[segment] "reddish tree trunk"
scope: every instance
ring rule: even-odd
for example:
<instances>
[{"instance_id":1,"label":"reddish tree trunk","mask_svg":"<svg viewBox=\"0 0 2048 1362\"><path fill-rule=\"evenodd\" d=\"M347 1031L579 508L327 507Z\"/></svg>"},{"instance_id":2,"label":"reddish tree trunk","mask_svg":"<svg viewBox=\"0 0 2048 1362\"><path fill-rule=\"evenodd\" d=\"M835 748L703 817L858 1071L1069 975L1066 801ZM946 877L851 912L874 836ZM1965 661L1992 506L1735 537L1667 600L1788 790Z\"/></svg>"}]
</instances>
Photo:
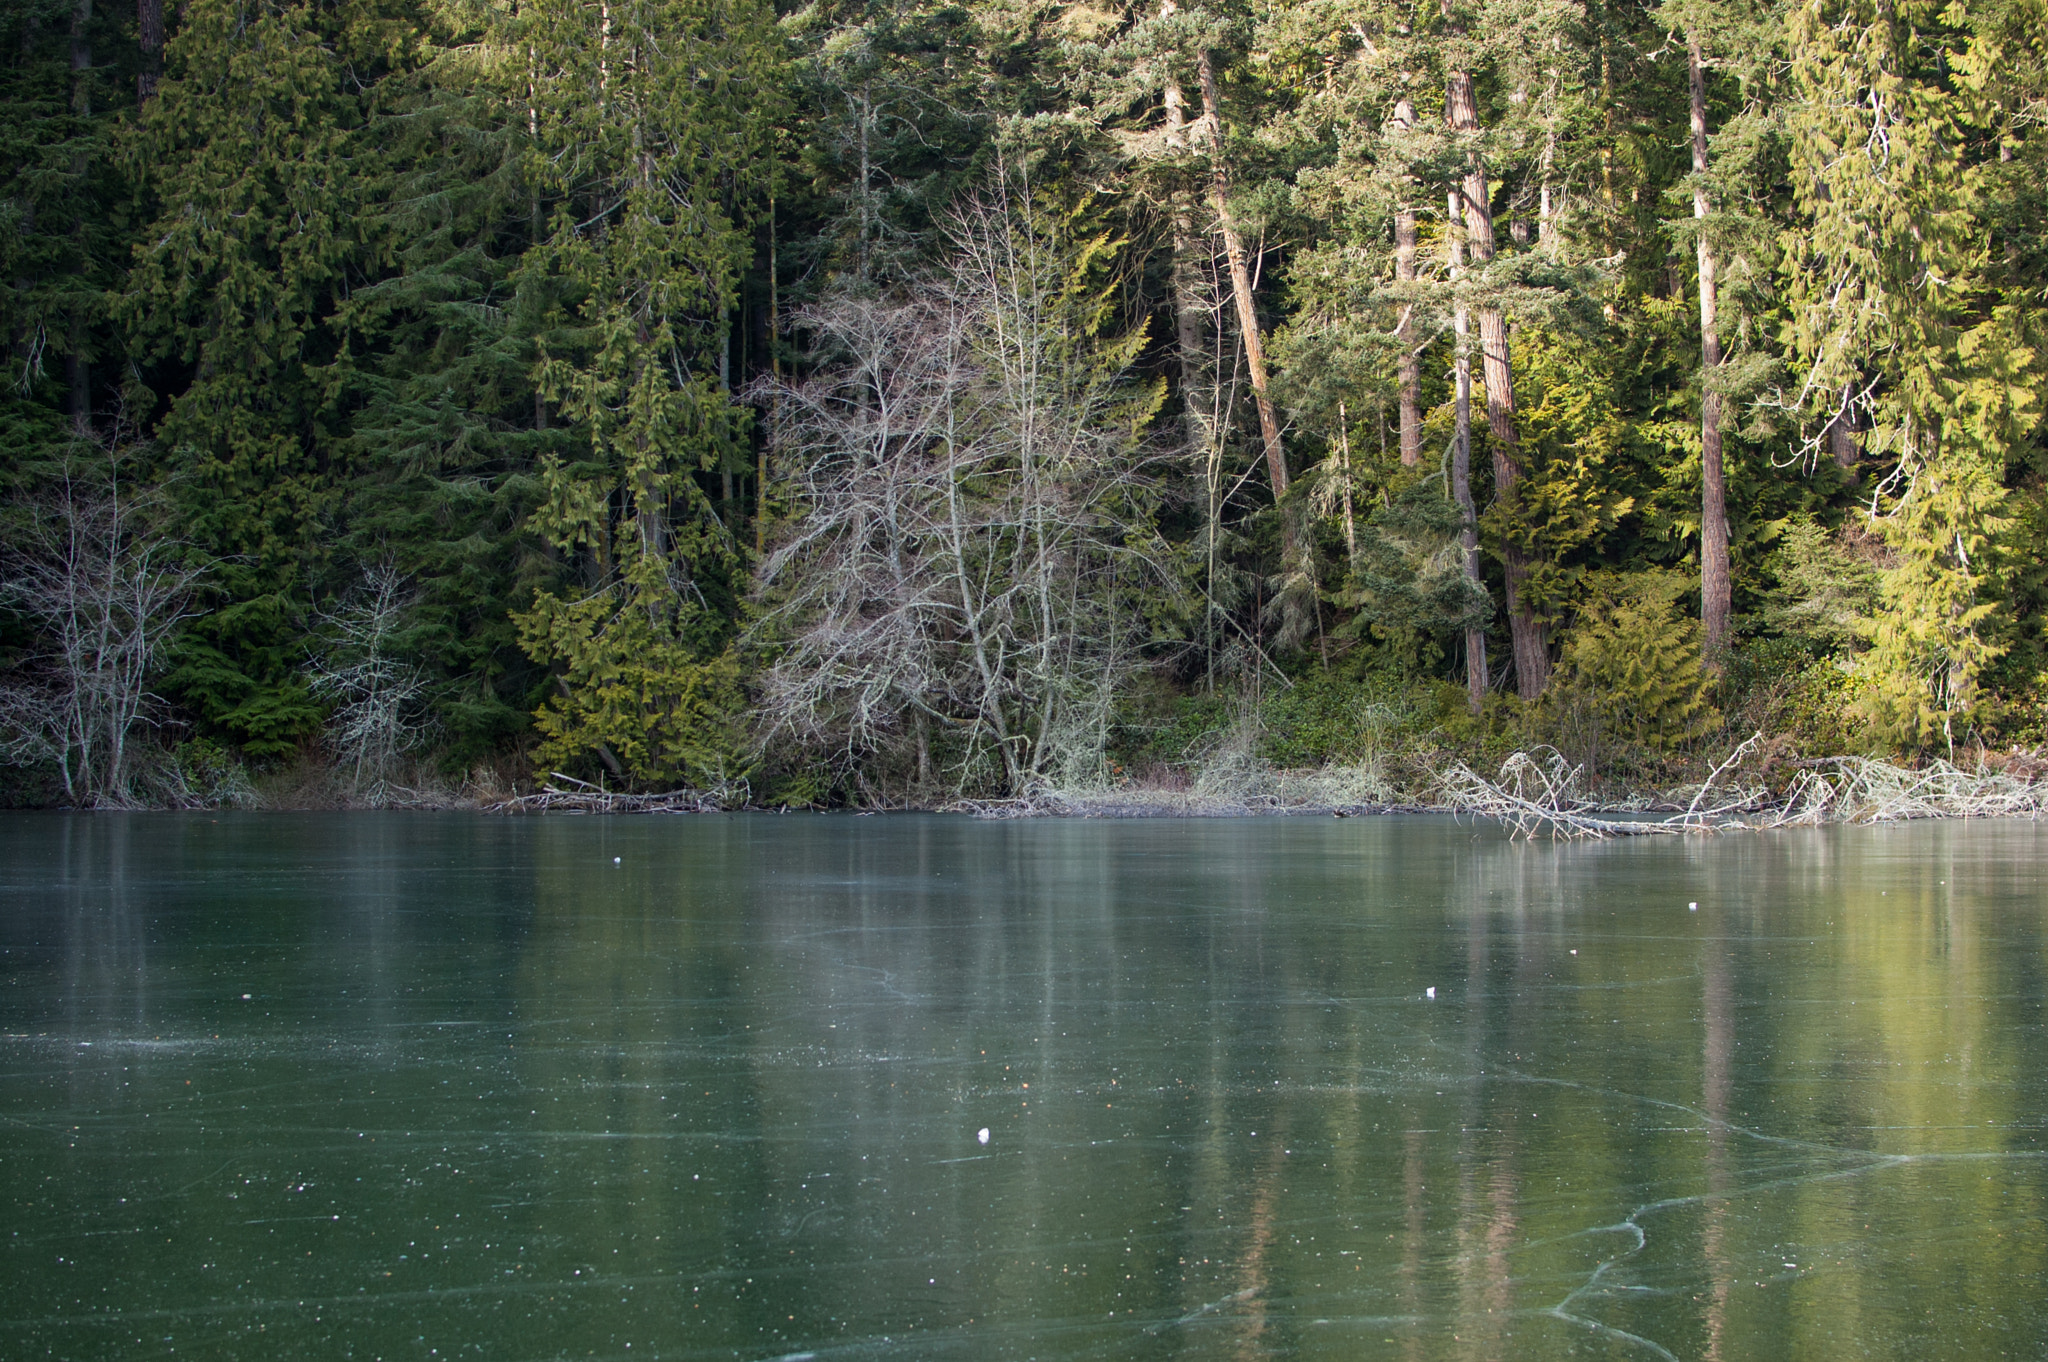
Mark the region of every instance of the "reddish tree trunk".
<instances>
[{"instance_id":1,"label":"reddish tree trunk","mask_svg":"<svg viewBox=\"0 0 2048 1362\"><path fill-rule=\"evenodd\" d=\"M1262 434L1266 459L1276 503L1282 498L1290 482L1276 413L1269 396L1268 377L1250 275L1248 254L1228 204L1229 180L1223 154L1223 130L1216 78L1210 53L1204 48L1197 61L1212 161L1211 202L1225 245L1239 325ZM1292 567L1296 556L1293 530L1283 513L1283 553Z\"/></svg>"},{"instance_id":2,"label":"reddish tree trunk","mask_svg":"<svg viewBox=\"0 0 2048 1362\"><path fill-rule=\"evenodd\" d=\"M1479 307L1477 312L1496 498L1507 498L1521 477L1508 329L1504 314L1496 307ZM1527 700L1538 699L1548 682L1548 644L1543 626L1522 599L1531 568L1525 551L1511 540L1502 545L1507 604L1518 691ZM1495 245L1485 167L1475 150L1468 158L1468 170L1460 190L1468 248L1475 262L1483 265L1495 257ZM1447 119L1454 132L1478 132L1479 126L1473 82L1469 73L1452 72L1447 85Z\"/></svg>"},{"instance_id":3,"label":"reddish tree trunk","mask_svg":"<svg viewBox=\"0 0 2048 1362\"><path fill-rule=\"evenodd\" d=\"M1722 397L1716 388L1716 371L1723 360L1717 332L1717 263L1704 226L1696 237L1702 352L1702 417L1703 467L1701 573L1701 608L1708 664L1717 668L1728 643L1732 611L1732 596L1721 419ZM1707 137L1702 52L1697 36L1688 36L1692 160L1696 176L1704 177L1708 169ZM1704 221L1711 209L1703 178L1695 180L1693 200L1695 218Z\"/></svg>"},{"instance_id":4,"label":"reddish tree trunk","mask_svg":"<svg viewBox=\"0 0 2048 1362\"><path fill-rule=\"evenodd\" d=\"M1476 506L1470 482L1471 382L1469 311L1461 300L1454 304L1454 435L1451 465L1452 494L1461 512L1461 553L1465 578L1476 586L1481 583ZM1481 713L1489 679L1485 632L1483 626L1466 630L1465 647L1469 709L1475 716ZM1448 195L1445 239L1448 273L1454 285L1463 277L1465 262L1464 238L1458 219L1458 192L1454 190Z\"/></svg>"}]
</instances>

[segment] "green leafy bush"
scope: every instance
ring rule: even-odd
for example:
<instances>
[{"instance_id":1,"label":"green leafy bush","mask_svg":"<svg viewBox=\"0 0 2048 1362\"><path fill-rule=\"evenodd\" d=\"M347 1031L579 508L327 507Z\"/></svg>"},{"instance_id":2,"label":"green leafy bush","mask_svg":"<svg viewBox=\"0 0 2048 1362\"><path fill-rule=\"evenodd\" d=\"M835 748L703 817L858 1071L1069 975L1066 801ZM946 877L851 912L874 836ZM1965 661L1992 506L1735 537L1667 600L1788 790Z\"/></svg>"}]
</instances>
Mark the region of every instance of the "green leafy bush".
<instances>
[{"instance_id":1,"label":"green leafy bush","mask_svg":"<svg viewBox=\"0 0 2048 1362\"><path fill-rule=\"evenodd\" d=\"M1262 731L1259 754L1272 764L1284 768L1314 766L1335 762L1370 761L1382 756L1428 709L1426 702L1413 689L1372 676L1357 682L1326 673L1312 673L1287 690L1270 693L1259 708Z\"/></svg>"}]
</instances>

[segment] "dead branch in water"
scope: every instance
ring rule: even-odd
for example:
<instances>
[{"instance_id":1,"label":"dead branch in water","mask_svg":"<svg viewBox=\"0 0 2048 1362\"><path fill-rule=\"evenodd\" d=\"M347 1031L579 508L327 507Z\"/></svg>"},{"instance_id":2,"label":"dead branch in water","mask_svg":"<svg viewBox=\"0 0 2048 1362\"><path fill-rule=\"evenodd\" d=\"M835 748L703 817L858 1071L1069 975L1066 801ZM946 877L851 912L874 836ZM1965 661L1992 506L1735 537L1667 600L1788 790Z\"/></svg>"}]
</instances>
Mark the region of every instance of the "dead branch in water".
<instances>
[{"instance_id":1,"label":"dead branch in water","mask_svg":"<svg viewBox=\"0 0 2048 1362\"><path fill-rule=\"evenodd\" d=\"M1572 764L1553 747L1511 753L1493 780L1480 775L1463 762L1456 762L1435 774L1442 807L1451 812L1489 818L1506 825L1514 836L1532 838L1540 834L1566 839L1699 833L1746 825L1735 816L1757 810L1769 797L1762 787L1722 790L1719 800L1713 800L1717 784L1763 741L1761 732L1742 742L1713 770L1683 811L1660 818L1624 818L1581 788L1586 767Z\"/></svg>"}]
</instances>

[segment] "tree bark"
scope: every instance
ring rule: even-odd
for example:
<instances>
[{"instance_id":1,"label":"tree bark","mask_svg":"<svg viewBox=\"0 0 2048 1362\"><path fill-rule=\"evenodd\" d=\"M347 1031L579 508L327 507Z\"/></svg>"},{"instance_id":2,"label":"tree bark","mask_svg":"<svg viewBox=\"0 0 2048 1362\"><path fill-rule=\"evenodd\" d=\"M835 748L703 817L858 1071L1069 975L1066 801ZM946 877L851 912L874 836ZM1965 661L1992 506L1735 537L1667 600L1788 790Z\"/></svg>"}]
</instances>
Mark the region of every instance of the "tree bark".
<instances>
[{"instance_id":1,"label":"tree bark","mask_svg":"<svg viewBox=\"0 0 2048 1362\"><path fill-rule=\"evenodd\" d=\"M139 44L143 59L142 68L137 76L138 103L147 103L153 96L160 79L165 36L162 0L137 0Z\"/></svg>"},{"instance_id":2,"label":"tree bark","mask_svg":"<svg viewBox=\"0 0 2048 1362\"><path fill-rule=\"evenodd\" d=\"M1394 338L1401 349L1397 358L1400 462L1405 468L1419 465L1421 450L1421 421L1419 399L1419 359L1414 348L1413 299L1404 301ZM1394 214L1395 278L1402 285L1413 285L1417 279L1417 227L1414 209L1404 203ZM1415 115L1411 103L1405 97L1396 102L1388 131L1397 136L1405 136L1414 127Z\"/></svg>"},{"instance_id":3,"label":"tree bark","mask_svg":"<svg viewBox=\"0 0 2048 1362\"><path fill-rule=\"evenodd\" d=\"M779 429L781 388L778 251L779 228L775 195L771 192L769 199L768 244L767 258L769 279L768 330L769 369L775 381L775 393L768 412L768 431L759 448L755 483L754 540L757 562L765 558L767 523L766 490L769 484L770 453Z\"/></svg>"},{"instance_id":4,"label":"tree bark","mask_svg":"<svg viewBox=\"0 0 2048 1362\"><path fill-rule=\"evenodd\" d=\"M1229 179L1223 153L1223 127L1213 61L1207 48L1198 54L1198 68L1212 162L1211 202L1225 244L1239 324L1262 433L1267 463L1276 503L1280 501L1290 484L1277 417L1268 393L1268 378L1245 245L1229 207ZM1291 568L1296 557L1294 533L1283 513L1283 552Z\"/></svg>"},{"instance_id":5,"label":"tree bark","mask_svg":"<svg viewBox=\"0 0 2048 1362\"><path fill-rule=\"evenodd\" d=\"M1169 215L1171 227L1171 285L1175 315L1177 353L1180 363L1184 429L1191 449L1208 443L1208 425L1200 410L1200 378L1206 363L1192 254L1195 236L1192 214L1178 186L1170 192ZM1184 92L1169 68L1164 75L1163 94L1167 124L1166 143L1171 155L1184 155L1189 149ZM1171 15L1177 6L1170 0L1161 5L1162 18Z\"/></svg>"},{"instance_id":6,"label":"tree bark","mask_svg":"<svg viewBox=\"0 0 2048 1362\"><path fill-rule=\"evenodd\" d=\"M90 365L85 352L85 321L75 307L69 315L67 369L68 406L75 434L83 439L91 434L91 380ZM72 83L72 112L80 120L90 118L92 113L90 74L92 63L89 28L92 12L92 0L74 0L69 33L70 46L69 61ZM73 174L83 179L87 168L81 153L73 158ZM82 221L74 235L83 235Z\"/></svg>"},{"instance_id":7,"label":"tree bark","mask_svg":"<svg viewBox=\"0 0 2048 1362\"><path fill-rule=\"evenodd\" d=\"M1454 304L1454 432L1451 475L1453 497L1461 512L1460 541L1464 575L1474 585L1481 584L1476 507L1470 480L1471 380L1469 311L1460 297ZM1469 709L1476 716L1481 713L1489 682L1485 630L1476 626L1465 631L1465 648ZM1458 193L1454 190L1448 195L1445 237L1448 273L1454 286L1463 277L1465 264L1464 238L1458 215Z\"/></svg>"},{"instance_id":8,"label":"tree bark","mask_svg":"<svg viewBox=\"0 0 2048 1362\"><path fill-rule=\"evenodd\" d=\"M1702 353L1702 432L1703 466L1701 573L1701 610L1708 666L1716 670L1728 643L1732 610L1732 596L1721 419L1722 397L1715 384L1722 356L1717 329L1717 263L1708 234L1703 225L1696 237ZM1702 50L1697 35L1688 34L1692 162L1696 177L1704 177L1709 169ZM1703 178L1695 178L1693 198L1694 217L1703 223L1712 209Z\"/></svg>"},{"instance_id":9,"label":"tree bark","mask_svg":"<svg viewBox=\"0 0 2048 1362\"><path fill-rule=\"evenodd\" d=\"M92 63L89 30L92 13L92 0L74 0L69 31L70 49L70 69L72 76L72 111L80 117L89 117L91 112L90 91L87 83Z\"/></svg>"},{"instance_id":10,"label":"tree bark","mask_svg":"<svg viewBox=\"0 0 2048 1362\"><path fill-rule=\"evenodd\" d=\"M1507 499L1521 476L1508 329L1504 314L1496 307L1479 307L1477 311L1496 499ZM1541 697L1549 672L1548 645L1543 626L1522 600L1530 566L1525 551L1510 539L1502 544L1507 604L1518 691L1526 701ZM1475 148L1468 156L1468 171L1460 189L1468 249L1475 263L1484 265L1496 256L1486 169ZM1447 85L1447 117L1453 132L1477 132L1480 128L1471 74L1453 71Z\"/></svg>"},{"instance_id":11,"label":"tree bark","mask_svg":"<svg viewBox=\"0 0 2048 1362\"><path fill-rule=\"evenodd\" d=\"M1835 463L1848 474L1849 480L1854 481L1860 452L1856 436L1855 416L1849 405L1852 397L1853 383L1843 385L1840 414L1830 422L1827 432L1828 445Z\"/></svg>"}]
</instances>

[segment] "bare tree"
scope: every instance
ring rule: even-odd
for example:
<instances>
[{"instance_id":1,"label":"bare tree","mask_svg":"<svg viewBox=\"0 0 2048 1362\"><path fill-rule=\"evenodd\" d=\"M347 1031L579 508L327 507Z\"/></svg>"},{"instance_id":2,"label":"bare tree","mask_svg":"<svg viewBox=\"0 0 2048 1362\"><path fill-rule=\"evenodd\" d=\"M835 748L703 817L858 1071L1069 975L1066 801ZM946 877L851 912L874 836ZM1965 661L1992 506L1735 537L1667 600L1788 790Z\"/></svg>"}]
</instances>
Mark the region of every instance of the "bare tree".
<instances>
[{"instance_id":1,"label":"bare tree","mask_svg":"<svg viewBox=\"0 0 2048 1362\"><path fill-rule=\"evenodd\" d=\"M156 700L148 688L181 621L191 616L194 588L203 569L192 564L182 548L153 532L147 499L127 494L120 481L118 456L99 469L71 468L44 494L19 506L10 544L0 551L0 601L21 613L34 630L34 641L15 667L0 679L0 762L53 765L70 804L121 807L132 804L132 738Z\"/></svg>"},{"instance_id":2,"label":"bare tree","mask_svg":"<svg viewBox=\"0 0 2048 1362\"><path fill-rule=\"evenodd\" d=\"M308 664L313 693L336 704L329 725L329 736L358 795L380 804L399 758L419 745L429 731L423 712L429 681L422 669L396 655L396 637L412 601L397 570L387 564L365 568L362 582L336 610L320 617L327 647Z\"/></svg>"},{"instance_id":3,"label":"bare tree","mask_svg":"<svg viewBox=\"0 0 2048 1362\"><path fill-rule=\"evenodd\" d=\"M1141 430L1158 397L1124 376L1140 339L1096 340L1109 292L1076 286L1102 242L1066 241L1020 185L1000 185L994 200L967 204L951 222L952 263L946 274L899 298L836 297L799 315L823 362L809 381L778 385L777 463L800 508L759 570L763 612L752 639L777 654L763 676L760 706L765 738L839 752L845 763L886 748L901 753L925 787L999 783L1012 793L1099 764L1109 699L1136 661L1140 593L1178 586L1146 513ZM950 775L934 771L935 746L951 761Z\"/></svg>"}]
</instances>

